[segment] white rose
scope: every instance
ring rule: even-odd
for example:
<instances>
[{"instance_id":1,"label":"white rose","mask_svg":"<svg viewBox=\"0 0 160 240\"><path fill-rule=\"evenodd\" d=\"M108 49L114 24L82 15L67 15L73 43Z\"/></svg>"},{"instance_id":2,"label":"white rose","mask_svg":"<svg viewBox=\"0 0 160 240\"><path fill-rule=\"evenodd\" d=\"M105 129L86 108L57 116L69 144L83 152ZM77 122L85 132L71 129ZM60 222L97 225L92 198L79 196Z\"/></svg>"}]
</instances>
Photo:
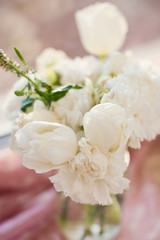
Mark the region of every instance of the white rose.
<instances>
[{"instance_id":1,"label":"white rose","mask_svg":"<svg viewBox=\"0 0 160 240\"><path fill-rule=\"evenodd\" d=\"M111 200L110 194L117 194L121 193L128 187L129 181L123 176L126 169L127 165L124 160L124 155L125 151L113 153L106 155L97 147L88 144L85 138L82 138L79 142L80 151L70 163L63 166L56 175L50 178L51 182L53 182L56 190L59 192L63 191L65 195L71 197L72 200L79 203L88 204L94 204L107 205L112 203L112 198Z\"/></svg>"},{"instance_id":2,"label":"white rose","mask_svg":"<svg viewBox=\"0 0 160 240\"><path fill-rule=\"evenodd\" d=\"M52 105L54 109L54 111L64 124L65 124L71 127L76 131L82 126L83 117L86 112L90 110L90 109L94 104L92 96L93 92L93 85L91 80L86 78L85 83L86 85L81 89L71 89L63 98L56 102L53 102Z\"/></svg>"},{"instance_id":3,"label":"white rose","mask_svg":"<svg viewBox=\"0 0 160 240\"><path fill-rule=\"evenodd\" d=\"M73 158L76 153L77 149L77 139L74 131L70 128L64 125L56 123L50 123L41 121L37 122L38 121L34 121L27 124L22 128L16 132L15 137L15 150L18 150L19 153L23 155L23 164L28 168L33 169L37 172L40 173L44 172L61 167L65 163L69 161Z\"/></svg>"},{"instance_id":4,"label":"white rose","mask_svg":"<svg viewBox=\"0 0 160 240\"><path fill-rule=\"evenodd\" d=\"M126 118L125 109L115 104L107 103L103 103L105 104L99 104L93 107L90 111L85 114L83 120L84 132L87 139L90 144L98 147L102 150L101 151L107 154L116 150L120 147L123 136L124 138L124 134L126 135L126 139L124 139L124 146L128 140L128 134L125 128L126 128Z\"/></svg>"},{"instance_id":5,"label":"white rose","mask_svg":"<svg viewBox=\"0 0 160 240\"><path fill-rule=\"evenodd\" d=\"M109 3L96 3L83 9L76 12L75 16L77 25L82 43L84 47L89 53L94 54L99 56L103 55L108 55L112 50L116 50L120 49L124 42L128 28L127 22L125 18L121 12L113 5Z\"/></svg>"}]
</instances>

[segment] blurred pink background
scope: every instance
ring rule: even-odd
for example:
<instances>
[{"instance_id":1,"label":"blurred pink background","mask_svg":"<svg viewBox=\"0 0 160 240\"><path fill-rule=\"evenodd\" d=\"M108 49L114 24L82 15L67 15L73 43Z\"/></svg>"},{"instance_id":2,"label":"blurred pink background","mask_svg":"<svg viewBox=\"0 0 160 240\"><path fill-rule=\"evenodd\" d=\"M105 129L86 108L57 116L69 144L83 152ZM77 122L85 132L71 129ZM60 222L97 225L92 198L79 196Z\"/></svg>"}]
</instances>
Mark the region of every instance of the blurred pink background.
<instances>
[{"instance_id":1,"label":"blurred pink background","mask_svg":"<svg viewBox=\"0 0 160 240\"><path fill-rule=\"evenodd\" d=\"M84 7L92 3L96 2L96 0L33 0L0 0L0 48L4 49L9 56L15 58L15 55L13 51L14 46L21 50L28 61L33 65L36 57L41 51L43 49L47 47L52 47L66 51L67 54L73 57L86 54L80 42L74 19L74 14L76 10ZM134 48L139 45L150 42L156 39L160 38L160 19L159 15L160 9L160 0L111 0L107 2L113 3L118 6L121 11L125 14L129 24L129 31L126 42L123 49ZM11 75L6 75L0 68L0 73L1 79L0 84L0 88L3 92L7 90L16 79Z\"/></svg>"},{"instance_id":2,"label":"blurred pink background","mask_svg":"<svg viewBox=\"0 0 160 240\"><path fill-rule=\"evenodd\" d=\"M34 66L34 62L37 55L46 47L51 47L64 50L70 56L74 57L78 55L82 56L86 54L80 42L74 19L74 14L76 10L97 1L93 0L0 0L0 48L4 49L7 54L16 59L13 49L14 46L21 50L28 61ZM37 175L32 171L25 169L21 164L21 159L7 149L0 151L0 240L63 240L63 237L54 217L60 213L59 199L49 181L45 175ZM129 173L129 177L132 181L130 190L126 194L124 203L121 227L122 230L116 240L160 240L160 212L159 208L160 198L160 147L160 138L151 143L144 143L141 151L132 152L131 164ZM157 64L160 63L160 0L110 0L109 2L116 4L126 16L129 23L129 31L127 39L123 49L131 48L139 56L143 56L152 60ZM2 100L13 83L17 78L0 70L0 108L3 104ZM80 215L73 204L74 214L70 217L75 218ZM4 117L1 115L0 120Z\"/></svg>"}]
</instances>

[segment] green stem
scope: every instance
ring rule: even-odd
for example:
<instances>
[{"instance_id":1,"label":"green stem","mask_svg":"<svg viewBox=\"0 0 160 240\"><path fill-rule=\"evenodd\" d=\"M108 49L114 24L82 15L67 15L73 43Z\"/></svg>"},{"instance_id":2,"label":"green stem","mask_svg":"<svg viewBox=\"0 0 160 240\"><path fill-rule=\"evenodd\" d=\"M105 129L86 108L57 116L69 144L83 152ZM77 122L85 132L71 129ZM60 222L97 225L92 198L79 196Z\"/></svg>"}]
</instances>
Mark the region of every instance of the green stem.
<instances>
[{"instance_id":1,"label":"green stem","mask_svg":"<svg viewBox=\"0 0 160 240\"><path fill-rule=\"evenodd\" d=\"M37 84L30 79L30 77L28 77L24 71L22 71L18 68L13 65L14 64L8 63L8 65L10 68L11 69L15 71L19 76L23 76L24 77L31 83L36 87L37 87Z\"/></svg>"},{"instance_id":2,"label":"green stem","mask_svg":"<svg viewBox=\"0 0 160 240\"><path fill-rule=\"evenodd\" d=\"M81 239L82 240L83 240L88 236L91 234L90 230L85 229L85 231Z\"/></svg>"},{"instance_id":3,"label":"green stem","mask_svg":"<svg viewBox=\"0 0 160 240\"><path fill-rule=\"evenodd\" d=\"M100 55L99 57L101 61L104 61L106 57L106 55Z\"/></svg>"},{"instance_id":4,"label":"green stem","mask_svg":"<svg viewBox=\"0 0 160 240\"><path fill-rule=\"evenodd\" d=\"M106 208L107 207L101 207L100 220L100 235L102 235L104 231L105 215L106 211L105 212Z\"/></svg>"},{"instance_id":5,"label":"green stem","mask_svg":"<svg viewBox=\"0 0 160 240\"><path fill-rule=\"evenodd\" d=\"M114 195L112 195L113 204L108 206L106 210L107 220L106 218L107 223L114 224L118 224L120 222L121 214L121 208L116 196Z\"/></svg>"},{"instance_id":6,"label":"green stem","mask_svg":"<svg viewBox=\"0 0 160 240\"><path fill-rule=\"evenodd\" d=\"M100 206L96 206L98 205L94 206L87 206L87 209L85 223L86 229L90 229L91 225L93 224L98 212L99 212L99 210Z\"/></svg>"},{"instance_id":7,"label":"green stem","mask_svg":"<svg viewBox=\"0 0 160 240\"><path fill-rule=\"evenodd\" d=\"M86 205L86 210L85 225L85 231L83 235L81 240L84 240L86 236L90 235L91 233L91 227L93 224L98 215L100 210L101 210L102 206L96 205L97 206Z\"/></svg>"},{"instance_id":8,"label":"green stem","mask_svg":"<svg viewBox=\"0 0 160 240\"><path fill-rule=\"evenodd\" d=\"M68 197L64 199L62 210L60 218L60 223L63 225L65 225L66 221L67 221L68 209L69 202L69 198Z\"/></svg>"}]
</instances>

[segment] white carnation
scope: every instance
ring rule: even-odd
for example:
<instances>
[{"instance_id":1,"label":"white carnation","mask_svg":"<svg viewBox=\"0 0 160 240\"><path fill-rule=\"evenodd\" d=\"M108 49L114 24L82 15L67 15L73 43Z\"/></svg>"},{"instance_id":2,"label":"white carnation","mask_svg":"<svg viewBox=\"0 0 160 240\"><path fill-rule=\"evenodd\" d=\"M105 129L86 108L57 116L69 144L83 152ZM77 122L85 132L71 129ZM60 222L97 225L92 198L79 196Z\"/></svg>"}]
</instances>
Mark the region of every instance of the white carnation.
<instances>
[{"instance_id":1,"label":"white carnation","mask_svg":"<svg viewBox=\"0 0 160 240\"><path fill-rule=\"evenodd\" d=\"M33 106L33 112L30 113L30 114L32 117L32 121L39 121L56 122L60 122L60 120L52 108L52 106L49 110L42 101L38 100L36 100Z\"/></svg>"},{"instance_id":2,"label":"white carnation","mask_svg":"<svg viewBox=\"0 0 160 240\"><path fill-rule=\"evenodd\" d=\"M100 78L99 78L97 83L99 86L100 82L102 85L100 86L104 87L103 86L107 80L114 77L123 72L124 68L130 63L132 63L133 59L132 52L128 51L123 54L123 53L117 51L112 51L108 57L104 62L102 69L102 74Z\"/></svg>"},{"instance_id":3,"label":"white carnation","mask_svg":"<svg viewBox=\"0 0 160 240\"><path fill-rule=\"evenodd\" d=\"M40 173L48 171L52 169L59 168L64 164L72 159L76 153L77 149L77 139L74 131L70 128L64 125L56 123L52 123L40 121L34 121L27 124L22 128L16 132L15 137L16 141L14 147L15 145L15 149L19 153L23 155L23 164L28 168L33 169L37 172Z\"/></svg>"},{"instance_id":4,"label":"white carnation","mask_svg":"<svg viewBox=\"0 0 160 240\"><path fill-rule=\"evenodd\" d=\"M127 166L124 160L124 152L118 152L108 154L110 155L105 155L98 147L92 146L88 144L85 138L82 138L79 142L80 151L70 163L63 166L56 175L50 178L51 182L53 182L55 187L58 192L63 191L65 195L70 197L73 201L85 204L94 204L107 205L112 203L112 198L111 200L110 194L116 194L121 193L128 187L129 181L122 176Z\"/></svg>"},{"instance_id":5,"label":"white carnation","mask_svg":"<svg viewBox=\"0 0 160 240\"><path fill-rule=\"evenodd\" d=\"M53 102L52 105L54 109L54 111L64 124L65 124L71 127L75 130L77 131L83 124L83 117L86 112L90 110L94 103L92 95L93 93L93 87L92 83L90 79L86 79L85 82L85 86L81 89L71 89L63 98L56 102Z\"/></svg>"},{"instance_id":6,"label":"white carnation","mask_svg":"<svg viewBox=\"0 0 160 240\"><path fill-rule=\"evenodd\" d=\"M7 115L9 119L14 120L17 118L21 111L20 110L22 105L22 101L27 97L25 96L17 96L15 93L16 90L21 90L27 85L28 81L25 77L21 77L20 79L13 84L12 88L9 92L7 96L6 100L4 104L5 104L6 114ZM34 81L34 78L41 79L41 75L40 77L39 73L34 73L30 72L27 74L29 78L33 81ZM26 111L27 113L32 111L33 109L32 107L28 106L26 109Z\"/></svg>"},{"instance_id":7,"label":"white carnation","mask_svg":"<svg viewBox=\"0 0 160 240\"><path fill-rule=\"evenodd\" d=\"M93 82L100 76L100 73L102 65L102 60L101 62L98 58L91 56L86 56L82 58L78 57L77 57L74 59L66 59L65 61L61 62L60 62L54 66L55 71L60 74L61 78L61 83L62 85L69 84L79 84L83 82L86 77L87 77L91 78Z\"/></svg>"},{"instance_id":8,"label":"white carnation","mask_svg":"<svg viewBox=\"0 0 160 240\"><path fill-rule=\"evenodd\" d=\"M46 48L46 49L42 51L40 55L37 57L36 62L36 68L40 73L44 74L46 69L52 67L59 62L60 62L68 58L68 57L65 52L61 51L62 50L57 50L53 48Z\"/></svg>"},{"instance_id":9,"label":"white carnation","mask_svg":"<svg viewBox=\"0 0 160 240\"><path fill-rule=\"evenodd\" d=\"M24 88L27 83L27 79L23 77L22 77L17 81L16 81L12 88L9 92L7 96L7 98L5 104L6 113L9 119L13 119L13 120L19 115L22 102L25 98L24 96L16 96L14 92L16 91L14 90L20 90Z\"/></svg>"},{"instance_id":10,"label":"white carnation","mask_svg":"<svg viewBox=\"0 0 160 240\"><path fill-rule=\"evenodd\" d=\"M126 65L118 75L111 78L105 82L103 88L108 90L103 96L100 103L110 102L118 105L126 109L126 117L133 120L128 122L130 129L132 129L132 134L129 145L132 147L139 147L140 145L139 141L147 140L151 140L155 138L160 132L160 122L159 124L160 114L160 71L158 67L154 66L150 62L138 61L137 60L131 62ZM105 79L105 73L104 76Z\"/></svg>"},{"instance_id":11,"label":"white carnation","mask_svg":"<svg viewBox=\"0 0 160 240\"><path fill-rule=\"evenodd\" d=\"M85 50L92 54L99 55L99 56L104 55L108 55L109 52L120 49L124 42L128 28L127 21L123 15L113 4L105 2L106 3L96 3L76 12L75 16L77 25L82 43Z\"/></svg>"}]
</instances>

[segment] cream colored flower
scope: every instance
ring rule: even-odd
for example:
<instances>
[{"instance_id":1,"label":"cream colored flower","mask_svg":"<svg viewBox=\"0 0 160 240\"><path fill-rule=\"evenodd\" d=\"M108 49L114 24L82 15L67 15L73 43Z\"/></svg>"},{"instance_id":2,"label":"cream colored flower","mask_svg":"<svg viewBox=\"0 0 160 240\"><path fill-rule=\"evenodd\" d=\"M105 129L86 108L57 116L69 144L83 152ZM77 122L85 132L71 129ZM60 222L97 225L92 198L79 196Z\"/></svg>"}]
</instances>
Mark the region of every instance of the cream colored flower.
<instances>
[{"instance_id":1,"label":"cream colored flower","mask_svg":"<svg viewBox=\"0 0 160 240\"><path fill-rule=\"evenodd\" d=\"M25 97L23 96L19 97L15 95L14 91L16 90L20 90L24 88L27 83L27 79L26 79L22 77L23 78L21 78L17 81L15 83L9 92L7 97L6 100L5 105L6 113L9 119L13 120L19 115L22 102L23 101Z\"/></svg>"},{"instance_id":2,"label":"cream colored flower","mask_svg":"<svg viewBox=\"0 0 160 240\"><path fill-rule=\"evenodd\" d=\"M86 56L82 58L78 57L77 57L74 59L67 59L58 63L54 66L54 69L61 77L60 81L62 85L69 84L79 84L83 83L85 78L88 77L94 82L97 80L100 75L101 71L101 68L103 64L98 58L91 56Z\"/></svg>"},{"instance_id":3,"label":"cream colored flower","mask_svg":"<svg viewBox=\"0 0 160 240\"><path fill-rule=\"evenodd\" d=\"M160 69L148 62L144 61L135 60L125 65L121 72L114 77L106 81L103 88L108 90L103 96L100 103L110 102L118 105L126 109L126 116L129 120L128 123L128 127L132 130L132 134L129 142L129 146L137 148L140 147L140 141L143 141L145 139L150 141L156 137L156 135L160 133L160 93ZM105 79L105 72L104 77Z\"/></svg>"},{"instance_id":4,"label":"cream colored flower","mask_svg":"<svg viewBox=\"0 0 160 240\"><path fill-rule=\"evenodd\" d=\"M112 152L116 151L121 145L123 141L123 147L125 147L126 143L127 143L130 136L130 132L127 126L126 116L125 109L115 104L109 103L102 103L104 104L99 104L95 106L88 112L84 115L83 124L85 136L86 136L87 140L91 145L96 146L100 149L103 153L108 154L108 152Z\"/></svg>"},{"instance_id":5,"label":"cream colored flower","mask_svg":"<svg viewBox=\"0 0 160 240\"><path fill-rule=\"evenodd\" d=\"M109 90L106 86L107 81L112 78L116 77L118 75L123 72L124 69L128 64L133 62L133 58L131 50L124 53L114 51L109 54L108 59L107 57L103 63L103 66L101 70L101 74L95 85L94 93L95 95L96 102L97 104L101 102L100 101L103 95L109 91Z\"/></svg>"},{"instance_id":6,"label":"cream colored flower","mask_svg":"<svg viewBox=\"0 0 160 240\"><path fill-rule=\"evenodd\" d=\"M7 115L9 119L14 120L17 118L21 111L20 111L22 103L22 101L27 97L25 96L17 96L15 93L16 90L21 90L27 85L28 81L26 78L22 77L19 80L14 83L12 87L7 96L6 100L4 104L5 104L6 114ZM34 78L41 79L41 76L37 72L33 74L34 73L30 72L27 74L32 81L34 81ZM33 109L33 107L28 106L26 109L26 113L28 113L32 111Z\"/></svg>"},{"instance_id":7,"label":"cream colored flower","mask_svg":"<svg viewBox=\"0 0 160 240\"><path fill-rule=\"evenodd\" d=\"M52 106L49 110L42 101L38 100L36 100L33 106L33 111L30 113L32 121L40 121L55 122L59 122L59 123L61 122L57 115L54 111L54 109L52 109Z\"/></svg>"},{"instance_id":8,"label":"cream colored flower","mask_svg":"<svg viewBox=\"0 0 160 240\"><path fill-rule=\"evenodd\" d=\"M66 53L60 50L57 50L53 48L45 48L47 49L43 50L41 54L37 57L36 62L36 68L38 72L42 75L43 80L48 82L50 85L54 85L58 80L58 78L57 74L54 69L54 67L57 63L62 62L67 59L69 59L69 58L66 54Z\"/></svg>"},{"instance_id":9,"label":"cream colored flower","mask_svg":"<svg viewBox=\"0 0 160 240\"><path fill-rule=\"evenodd\" d=\"M10 145L11 149L13 149L18 152L18 150L16 142L16 138L15 136L17 131L24 127L27 123L34 121L38 121L55 122L59 122L60 124L60 120L58 117L52 110L53 109L49 110L47 108L42 101L38 100L36 100L33 106L33 111L32 111L29 113L19 113L18 117L15 120L15 122L12 128L12 132L10 141Z\"/></svg>"},{"instance_id":10,"label":"cream colored flower","mask_svg":"<svg viewBox=\"0 0 160 240\"><path fill-rule=\"evenodd\" d=\"M84 47L89 53L94 54L98 56L104 55L108 55L111 51L120 49L124 42L128 28L127 21L123 15L113 4L105 2L104 4L99 2L89 6L83 9L76 12L75 16L77 25L82 43Z\"/></svg>"},{"instance_id":11,"label":"cream colored flower","mask_svg":"<svg viewBox=\"0 0 160 240\"><path fill-rule=\"evenodd\" d=\"M92 98L93 90L93 85L91 80L86 78L85 82L85 86L81 89L71 89L63 98L56 102L53 102L52 104L55 114L60 118L63 123L71 127L76 131L77 131L82 127L83 123L83 117L86 112L90 110L90 108L94 105L93 96Z\"/></svg>"},{"instance_id":12,"label":"cream colored flower","mask_svg":"<svg viewBox=\"0 0 160 240\"><path fill-rule=\"evenodd\" d=\"M40 72L45 69L52 67L59 62L60 62L68 58L68 57L65 52L61 51L62 50L57 50L53 48L46 48L46 50L45 48L37 58L36 61L36 67L39 72Z\"/></svg>"},{"instance_id":13,"label":"cream colored flower","mask_svg":"<svg viewBox=\"0 0 160 240\"><path fill-rule=\"evenodd\" d=\"M22 128L16 132L15 137L15 150L19 153L23 155L23 164L28 168L33 169L37 172L40 173L44 172L61 167L64 164L72 159L76 153L77 149L77 139L74 131L70 128L64 125L56 123L52 123L40 121L34 121L27 124Z\"/></svg>"},{"instance_id":14,"label":"cream colored flower","mask_svg":"<svg viewBox=\"0 0 160 240\"><path fill-rule=\"evenodd\" d=\"M126 66L134 61L134 59L131 51L126 51L128 52L123 53L116 51L112 51L114 52L111 52L104 62L101 73L103 73L102 74L98 80L97 84L103 83L104 85L105 83L105 82L111 78L113 78L117 76L118 74L122 73L124 69ZM103 88L103 85L102 86Z\"/></svg>"},{"instance_id":15,"label":"cream colored flower","mask_svg":"<svg viewBox=\"0 0 160 240\"><path fill-rule=\"evenodd\" d=\"M66 197L69 196L74 201L79 203L88 204L94 205L95 204L105 205L112 204L112 200L109 194L118 194L123 192L128 186L129 182L123 175L127 165L124 160L124 151L119 151L105 155L98 147L88 144L85 138L82 138L79 142L80 151L71 162L63 166L56 175L50 178L51 182L53 182L56 190L59 192L63 191Z\"/></svg>"}]
</instances>

